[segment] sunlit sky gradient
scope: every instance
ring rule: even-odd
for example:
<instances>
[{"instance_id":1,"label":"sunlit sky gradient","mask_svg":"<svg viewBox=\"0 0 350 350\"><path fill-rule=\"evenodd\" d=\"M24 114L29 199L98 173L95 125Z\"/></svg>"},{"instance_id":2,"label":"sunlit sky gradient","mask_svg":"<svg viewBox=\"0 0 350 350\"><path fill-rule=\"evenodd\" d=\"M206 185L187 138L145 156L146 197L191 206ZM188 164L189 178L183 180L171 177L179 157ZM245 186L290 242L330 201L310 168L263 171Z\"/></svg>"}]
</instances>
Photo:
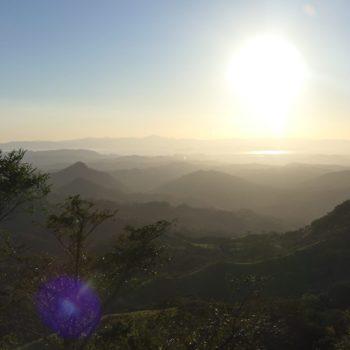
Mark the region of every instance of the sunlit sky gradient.
<instances>
[{"instance_id":1,"label":"sunlit sky gradient","mask_svg":"<svg viewBox=\"0 0 350 350\"><path fill-rule=\"evenodd\" d=\"M267 137L272 135L264 134L244 123L244 112L228 81L228 69L234 53L248 38L267 32L283 36L295 46L301 54L310 73L301 92L289 112L288 125L283 136L305 138L339 138L350 139L350 24L349 20L350 4L349 0L316 0L308 2L296 0L166 0L126 0L122 1L112 0L8 0L0 2L0 116L1 120L0 141L46 139L64 139L88 137L146 136L152 134L171 137L204 138Z\"/></svg>"}]
</instances>

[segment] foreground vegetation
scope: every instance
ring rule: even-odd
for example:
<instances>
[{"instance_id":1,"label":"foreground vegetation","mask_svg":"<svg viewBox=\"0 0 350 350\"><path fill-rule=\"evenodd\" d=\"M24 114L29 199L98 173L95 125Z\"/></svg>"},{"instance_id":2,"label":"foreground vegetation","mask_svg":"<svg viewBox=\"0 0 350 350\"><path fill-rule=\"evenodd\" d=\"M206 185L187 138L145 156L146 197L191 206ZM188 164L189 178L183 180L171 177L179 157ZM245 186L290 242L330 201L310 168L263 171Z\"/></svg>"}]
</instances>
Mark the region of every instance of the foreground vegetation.
<instances>
[{"instance_id":1,"label":"foreground vegetation","mask_svg":"<svg viewBox=\"0 0 350 350\"><path fill-rule=\"evenodd\" d=\"M23 162L24 151L15 151L8 154L0 153L0 217L1 239L0 262L1 285L0 296L0 349L204 349L267 350L294 349L345 350L350 348L350 272L348 268L350 261L350 202L343 203L331 213L301 230L280 234L273 233L236 238L192 237L171 231L172 223L161 221L144 226L126 227L123 233L113 235L107 246L97 248L92 243L100 228L117 215L117 208L109 208L83 199L79 196L70 196L60 203L51 204L46 197L50 189L47 184L48 176L39 172L30 165ZM102 319L96 332L86 337L68 340L54 334L42 323L35 306L35 296L38 288L50 278L64 275L72 276L89 282L98 293L102 304ZM22 244L18 233L5 231L7 219L16 220L23 210L35 215L34 209L41 212L41 229L57 246L57 255L36 251Z\"/></svg>"}]
</instances>

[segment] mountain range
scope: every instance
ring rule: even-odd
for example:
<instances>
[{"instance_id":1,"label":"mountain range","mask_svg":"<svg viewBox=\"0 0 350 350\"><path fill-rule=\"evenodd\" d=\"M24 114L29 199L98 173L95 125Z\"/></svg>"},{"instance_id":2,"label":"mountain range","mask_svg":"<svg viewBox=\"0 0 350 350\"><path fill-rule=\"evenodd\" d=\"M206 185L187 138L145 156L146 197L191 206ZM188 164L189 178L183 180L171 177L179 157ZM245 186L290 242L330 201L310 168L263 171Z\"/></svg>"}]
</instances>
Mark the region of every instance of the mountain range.
<instances>
[{"instance_id":1,"label":"mountain range","mask_svg":"<svg viewBox=\"0 0 350 350\"><path fill-rule=\"evenodd\" d=\"M313 165L293 164L286 166L266 166L255 164L221 166L201 162L173 161L166 157L161 158L133 157L122 157L122 161L113 159L109 164L109 168L115 166L115 170L98 170L92 167L100 168L98 163L92 162L89 166L81 162L77 162L61 170L52 172L50 178L55 193L61 195L78 194L95 199L105 199L123 203L143 203L159 201L168 203L176 206L186 204L193 207L217 209L228 211L234 211L245 209L252 211L259 215L277 218L290 224L290 228L299 227L323 215L337 204L350 198L350 171L343 167L335 165ZM260 179L259 173L263 174Z\"/></svg>"},{"instance_id":2,"label":"mountain range","mask_svg":"<svg viewBox=\"0 0 350 350\"><path fill-rule=\"evenodd\" d=\"M202 139L177 139L154 136L140 138L91 138L57 141L22 141L1 143L0 148L6 151L18 148L22 148L34 151L65 149L79 150L84 149L97 151L106 154L131 155L135 154L144 155L171 155L178 154L191 156L189 155L206 155L215 156L214 159L219 159L221 155L226 157L232 155L236 163L243 160L256 161L263 163L273 162L282 163L301 161L307 163L328 163L335 159L337 164L350 164L350 141L346 140L315 140L293 139L277 139L273 138L255 139ZM283 152L276 153L271 157L264 156L264 151L275 150Z\"/></svg>"}]
</instances>

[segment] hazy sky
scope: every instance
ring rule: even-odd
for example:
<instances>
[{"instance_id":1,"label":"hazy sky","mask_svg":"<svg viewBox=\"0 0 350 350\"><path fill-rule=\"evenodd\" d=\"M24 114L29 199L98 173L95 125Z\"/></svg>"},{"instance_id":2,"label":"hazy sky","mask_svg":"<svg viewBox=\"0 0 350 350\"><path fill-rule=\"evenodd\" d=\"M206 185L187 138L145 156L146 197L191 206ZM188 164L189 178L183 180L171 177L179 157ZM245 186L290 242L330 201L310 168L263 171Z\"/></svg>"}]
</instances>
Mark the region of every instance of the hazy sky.
<instances>
[{"instance_id":1,"label":"hazy sky","mask_svg":"<svg viewBox=\"0 0 350 350\"><path fill-rule=\"evenodd\" d=\"M243 122L245 115L228 79L230 63L235 52L248 39L265 32L283 36L300 52L307 68L308 75L298 96L288 112L288 124L284 132L285 136L311 138L350 138L350 24L349 20L350 4L348 0L316 0L308 2L296 0L122 0L2 0L0 4L0 116L1 120L0 141L29 139L63 139L89 137L146 136L152 134L175 137L207 138L269 136Z\"/></svg>"}]
</instances>

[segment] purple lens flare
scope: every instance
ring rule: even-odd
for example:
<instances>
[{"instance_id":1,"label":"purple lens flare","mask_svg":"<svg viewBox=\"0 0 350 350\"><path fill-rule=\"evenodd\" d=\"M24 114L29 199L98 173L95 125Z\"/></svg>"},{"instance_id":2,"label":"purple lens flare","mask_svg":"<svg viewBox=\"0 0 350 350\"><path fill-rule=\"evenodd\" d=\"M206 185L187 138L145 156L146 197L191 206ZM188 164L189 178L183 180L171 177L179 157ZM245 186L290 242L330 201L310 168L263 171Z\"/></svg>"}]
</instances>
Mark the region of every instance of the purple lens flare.
<instances>
[{"instance_id":1,"label":"purple lens flare","mask_svg":"<svg viewBox=\"0 0 350 350\"><path fill-rule=\"evenodd\" d=\"M87 336L93 333L99 323L101 316L101 305L98 297L94 290L86 283L79 279L63 276L48 281L39 288L36 297L37 308L43 322L53 331L63 337L69 339L76 339Z\"/></svg>"}]
</instances>

